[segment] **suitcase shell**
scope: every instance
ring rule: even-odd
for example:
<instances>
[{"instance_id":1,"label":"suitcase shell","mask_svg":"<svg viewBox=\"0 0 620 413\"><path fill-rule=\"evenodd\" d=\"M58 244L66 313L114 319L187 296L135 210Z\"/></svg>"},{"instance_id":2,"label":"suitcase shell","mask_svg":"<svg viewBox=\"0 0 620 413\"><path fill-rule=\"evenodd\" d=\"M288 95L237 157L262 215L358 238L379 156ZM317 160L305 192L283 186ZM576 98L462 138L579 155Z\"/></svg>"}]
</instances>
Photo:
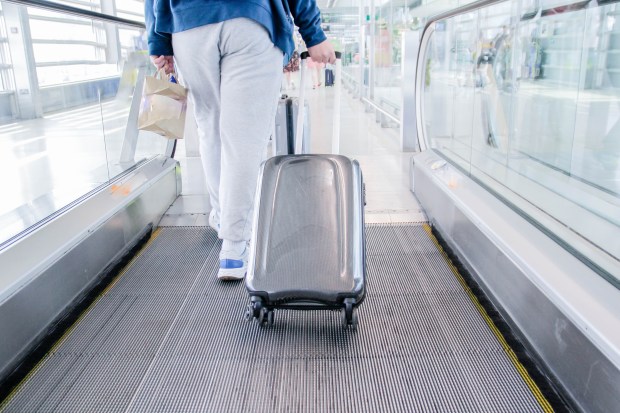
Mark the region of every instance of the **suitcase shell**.
<instances>
[{"instance_id":1,"label":"suitcase shell","mask_svg":"<svg viewBox=\"0 0 620 413\"><path fill-rule=\"evenodd\" d=\"M280 98L277 109L276 114L274 137L275 155L294 154L296 126L298 114L299 104L298 98L284 95ZM309 153L310 135L309 110L307 100L305 103L303 132L302 153Z\"/></svg>"},{"instance_id":2,"label":"suitcase shell","mask_svg":"<svg viewBox=\"0 0 620 413\"><path fill-rule=\"evenodd\" d=\"M323 307L343 308L346 301L356 306L363 300L365 288L364 192L361 172L358 162L341 155L289 155L270 158L262 165L257 190L253 237L251 243L246 285L253 302L258 298L266 309L288 307Z\"/></svg>"}]
</instances>

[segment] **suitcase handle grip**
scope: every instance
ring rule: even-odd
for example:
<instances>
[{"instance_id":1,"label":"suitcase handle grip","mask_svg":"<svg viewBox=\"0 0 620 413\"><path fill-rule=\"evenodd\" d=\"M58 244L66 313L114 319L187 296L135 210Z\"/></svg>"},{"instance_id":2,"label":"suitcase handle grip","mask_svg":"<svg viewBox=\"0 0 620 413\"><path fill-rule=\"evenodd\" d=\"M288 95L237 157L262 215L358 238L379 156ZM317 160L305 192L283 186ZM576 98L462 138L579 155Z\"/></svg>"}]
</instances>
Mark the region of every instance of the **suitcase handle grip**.
<instances>
[{"instance_id":1,"label":"suitcase handle grip","mask_svg":"<svg viewBox=\"0 0 620 413\"><path fill-rule=\"evenodd\" d=\"M301 53L300 58L303 60L309 57L309 53L306 51L305 51ZM339 51L335 51L336 60L337 59L341 59L341 52Z\"/></svg>"}]
</instances>

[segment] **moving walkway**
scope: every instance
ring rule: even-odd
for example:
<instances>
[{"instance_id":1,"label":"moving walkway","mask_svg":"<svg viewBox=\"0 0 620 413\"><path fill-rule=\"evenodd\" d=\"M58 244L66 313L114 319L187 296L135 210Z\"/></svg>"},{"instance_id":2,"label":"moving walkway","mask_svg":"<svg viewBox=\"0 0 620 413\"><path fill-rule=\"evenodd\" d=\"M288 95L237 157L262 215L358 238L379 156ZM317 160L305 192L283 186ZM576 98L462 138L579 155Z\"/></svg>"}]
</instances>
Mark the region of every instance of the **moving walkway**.
<instances>
[{"instance_id":1,"label":"moving walkway","mask_svg":"<svg viewBox=\"0 0 620 413\"><path fill-rule=\"evenodd\" d=\"M475 111L476 82L466 82L447 106L442 82L463 67L437 65L435 78L418 71L417 121L422 151L412 156L411 172L414 192L424 210L417 218L367 224L368 297L359 309L360 325L355 329L342 329L339 311L279 311L274 326L261 326L243 319L248 297L242 283L220 283L215 276L220 244L214 231L196 218L174 224L161 219L169 207L183 200L183 169L167 146L159 155L122 167L123 171L41 222L0 245L0 344L0 412L248 411L427 411L464 412L613 411L620 403L619 301L612 260L597 261L595 255L552 233L548 222L528 214L527 206L508 196L475 170L514 178L488 161L507 155L475 143L464 145L467 136L446 135L431 108L443 106L453 126L465 121L464 97L471 96ZM509 3L485 1L430 19L423 33L418 68L436 65L442 30L469 13L481 18L487 9ZM545 158L520 151L523 175L534 169L529 160ZM128 131L122 141L124 160L137 147ZM498 122L497 139L505 137ZM610 220L606 229L618 231ZM481 120L471 115L470 124Z\"/></svg>"}]
</instances>

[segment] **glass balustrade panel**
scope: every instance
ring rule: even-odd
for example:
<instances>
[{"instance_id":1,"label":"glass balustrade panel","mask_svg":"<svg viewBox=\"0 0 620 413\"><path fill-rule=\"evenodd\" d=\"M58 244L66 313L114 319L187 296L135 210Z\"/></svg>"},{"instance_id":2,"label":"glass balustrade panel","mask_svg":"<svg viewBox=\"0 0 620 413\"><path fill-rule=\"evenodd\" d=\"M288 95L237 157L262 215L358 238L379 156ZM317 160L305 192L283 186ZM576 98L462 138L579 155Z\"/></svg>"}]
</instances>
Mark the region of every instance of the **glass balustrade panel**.
<instances>
[{"instance_id":1,"label":"glass balustrade panel","mask_svg":"<svg viewBox=\"0 0 620 413\"><path fill-rule=\"evenodd\" d=\"M167 141L151 133L138 134L136 128L140 97L138 83L150 69L146 54L143 30L35 7L26 7L2 1L0 7L0 160L11 173L0 185L0 244L20 234L91 191L108 183L120 173L151 157L164 153ZM87 8L101 13L101 7L95 2L79 2Z\"/></svg>"},{"instance_id":2,"label":"glass balustrade panel","mask_svg":"<svg viewBox=\"0 0 620 413\"><path fill-rule=\"evenodd\" d=\"M427 47L423 102L426 137L431 147L435 148L510 205L523 213L561 243L567 246L613 284L620 286L620 147L620 56L620 26L615 23L620 12L616 3L588 6L589 2L549 1L528 1L499 3L438 22ZM477 23L470 29L465 26L473 14ZM464 58L469 52L473 50L471 63ZM471 120L470 135L464 133ZM471 149L471 157L466 156L468 145Z\"/></svg>"}]
</instances>

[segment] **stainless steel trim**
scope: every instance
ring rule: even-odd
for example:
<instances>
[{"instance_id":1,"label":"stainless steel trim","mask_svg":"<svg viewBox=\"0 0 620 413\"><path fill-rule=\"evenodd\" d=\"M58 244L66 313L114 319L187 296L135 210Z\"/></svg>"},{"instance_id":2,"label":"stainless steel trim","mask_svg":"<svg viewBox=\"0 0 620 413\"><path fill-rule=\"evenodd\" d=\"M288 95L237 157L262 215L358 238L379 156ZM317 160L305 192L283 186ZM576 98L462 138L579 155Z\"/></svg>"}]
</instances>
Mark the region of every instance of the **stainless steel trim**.
<instances>
[{"instance_id":1,"label":"stainless steel trim","mask_svg":"<svg viewBox=\"0 0 620 413\"><path fill-rule=\"evenodd\" d=\"M431 221L496 306L511 325L519 333L583 411L596 412L616 411L620 401L620 290L609 288L608 283L592 270L521 216L440 156L433 149L414 156L414 174L416 195Z\"/></svg>"},{"instance_id":2,"label":"stainless steel trim","mask_svg":"<svg viewBox=\"0 0 620 413\"><path fill-rule=\"evenodd\" d=\"M9 372L44 334L49 325L81 294L97 281L100 274L111 263L150 225L156 226L164 212L176 198L178 189L178 161L158 157L134 170L122 180L110 185L78 203L17 242L0 252L0 266L2 273L0 280L0 329L3 339L0 348L0 378Z\"/></svg>"},{"instance_id":3,"label":"stainless steel trim","mask_svg":"<svg viewBox=\"0 0 620 413\"><path fill-rule=\"evenodd\" d=\"M132 20L122 18L88 10L44 0L3 0L5 1L29 7L35 7L49 10L61 13L69 14L77 16L102 21L109 22L121 25L145 29L144 23Z\"/></svg>"},{"instance_id":4,"label":"stainless steel trim","mask_svg":"<svg viewBox=\"0 0 620 413\"><path fill-rule=\"evenodd\" d=\"M0 267L3 271L0 281L0 304L54 262L59 259L71 248L77 244L127 204L135 201L151 186L176 167L177 161L161 156L144 163L119 179L83 197L49 217L47 220L32 228L18 239L6 244L0 254Z\"/></svg>"}]
</instances>

